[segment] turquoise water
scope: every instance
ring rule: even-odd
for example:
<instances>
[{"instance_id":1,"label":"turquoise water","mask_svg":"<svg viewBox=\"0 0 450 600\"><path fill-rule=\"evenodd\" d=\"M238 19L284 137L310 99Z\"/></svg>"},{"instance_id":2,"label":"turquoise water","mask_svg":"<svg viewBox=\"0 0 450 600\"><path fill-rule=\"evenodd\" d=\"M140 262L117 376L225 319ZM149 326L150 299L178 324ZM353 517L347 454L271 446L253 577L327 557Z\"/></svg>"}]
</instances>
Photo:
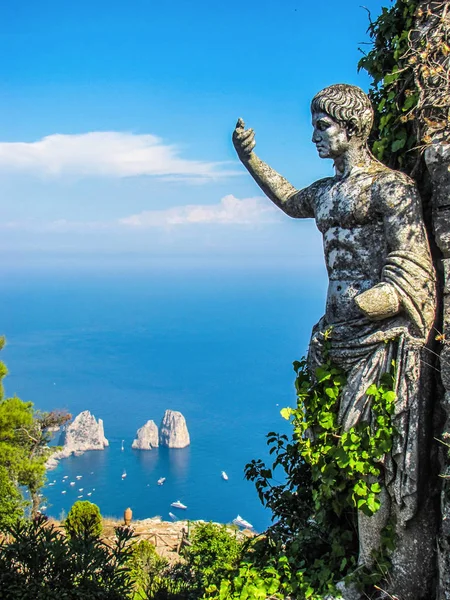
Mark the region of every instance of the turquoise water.
<instances>
[{"instance_id":1,"label":"turquoise water","mask_svg":"<svg viewBox=\"0 0 450 600\"><path fill-rule=\"evenodd\" d=\"M44 489L47 512L58 518L80 495L98 504L103 515L120 516L129 505L136 519L159 515L168 520L169 510L185 518L229 522L239 514L261 531L270 523L270 514L260 505L254 486L243 478L244 465L253 458L267 458L265 435L269 430L286 431L288 427L279 414L279 409L294 402L292 361L305 353L311 328L323 312L324 280L311 274L242 269L235 271L223 269L216 271L203 269L187 271L152 269L112 273L72 271L18 272L5 278L0 303L2 330L9 342L1 355L11 372L5 383L6 393L33 401L40 410L65 409L74 415L86 409L104 420L105 433L111 444L108 449L62 460L56 470L48 473L51 484ZM183 412L191 435L191 446L182 450L161 449L145 452L130 449L136 430L151 418L158 424L166 408ZM169 506L177 499L189 507L183 512ZM163 487L156 484L158 477L167 477ZM223 469L230 476L227 482L220 477Z\"/></svg>"}]
</instances>

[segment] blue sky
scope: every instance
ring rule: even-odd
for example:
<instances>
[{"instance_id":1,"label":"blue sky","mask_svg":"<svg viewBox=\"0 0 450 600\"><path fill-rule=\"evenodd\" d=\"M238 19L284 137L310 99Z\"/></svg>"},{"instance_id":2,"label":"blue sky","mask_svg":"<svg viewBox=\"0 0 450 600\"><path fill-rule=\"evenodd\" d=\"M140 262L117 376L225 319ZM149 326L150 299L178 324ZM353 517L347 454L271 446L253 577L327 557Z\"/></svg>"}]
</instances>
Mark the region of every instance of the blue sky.
<instances>
[{"instance_id":1,"label":"blue sky","mask_svg":"<svg viewBox=\"0 0 450 600\"><path fill-rule=\"evenodd\" d=\"M0 87L0 249L14 264L44 261L84 261L169 260L176 262L273 263L293 262L308 266L322 265L321 242L313 223L290 220L272 207L237 160L230 139L238 116L256 130L258 154L299 187L331 173L331 162L319 160L311 143L309 101L318 90L331 83L348 82L368 89L369 78L355 69L363 42L367 42L368 15L357 0L304 3L299 0L208 3L204 0L161 2L150 0L80 0L76 2L19 0L2 5L0 24L0 51L2 58ZM364 3L374 18L388 2L372 0Z\"/></svg>"}]
</instances>

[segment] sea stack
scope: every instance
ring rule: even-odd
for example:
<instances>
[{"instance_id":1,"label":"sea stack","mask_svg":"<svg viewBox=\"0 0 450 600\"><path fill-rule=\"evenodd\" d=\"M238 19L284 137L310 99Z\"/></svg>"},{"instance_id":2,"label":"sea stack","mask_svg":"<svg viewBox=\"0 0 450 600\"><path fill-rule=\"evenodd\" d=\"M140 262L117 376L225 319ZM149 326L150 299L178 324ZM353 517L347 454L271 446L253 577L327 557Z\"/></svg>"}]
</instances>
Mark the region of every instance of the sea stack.
<instances>
[{"instance_id":1,"label":"sea stack","mask_svg":"<svg viewBox=\"0 0 450 600\"><path fill-rule=\"evenodd\" d=\"M161 446L165 446L171 448L184 448L190 444L190 438L185 419L183 415L179 412L170 410L166 410L160 426L159 437L159 442Z\"/></svg>"},{"instance_id":2,"label":"sea stack","mask_svg":"<svg viewBox=\"0 0 450 600\"><path fill-rule=\"evenodd\" d=\"M153 420L148 420L142 427L137 430L137 438L133 441L132 446L133 449L144 450L150 450L154 448L158 447L159 443L158 432L158 428Z\"/></svg>"},{"instance_id":3,"label":"sea stack","mask_svg":"<svg viewBox=\"0 0 450 600\"><path fill-rule=\"evenodd\" d=\"M86 410L77 415L73 422L62 431L59 442L59 446L63 446L61 450L54 453L48 460L46 464L47 469L51 469L55 468L59 459L69 457L72 453L79 455L90 450L101 450L110 445L104 433L103 421L100 419L96 420L95 416Z\"/></svg>"},{"instance_id":4,"label":"sea stack","mask_svg":"<svg viewBox=\"0 0 450 600\"><path fill-rule=\"evenodd\" d=\"M90 450L102 450L110 444L105 437L103 423L102 419L97 419L87 410L80 413L66 429L64 437L64 446L63 451L78 454Z\"/></svg>"}]
</instances>

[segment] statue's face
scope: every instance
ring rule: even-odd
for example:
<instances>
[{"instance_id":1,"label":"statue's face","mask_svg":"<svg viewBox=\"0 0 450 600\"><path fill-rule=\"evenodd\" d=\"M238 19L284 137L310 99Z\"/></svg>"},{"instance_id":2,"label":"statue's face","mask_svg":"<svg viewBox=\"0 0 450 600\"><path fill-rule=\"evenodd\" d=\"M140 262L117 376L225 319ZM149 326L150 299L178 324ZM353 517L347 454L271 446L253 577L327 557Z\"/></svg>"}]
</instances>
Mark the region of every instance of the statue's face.
<instances>
[{"instance_id":1,"label":"statue's face","mask_svg":"<svg viewBox=\"0 0 450 600\"><path fill-rule=\"evenodd\" d=\"M347 129L343 124L338 122L326 113L322 112L312 112L312 118L313 132L312 141L316 146L318 153L321 158L330 158L335 159L345 153L349 147L349 137Z\"/></svg>"}]
</instances>

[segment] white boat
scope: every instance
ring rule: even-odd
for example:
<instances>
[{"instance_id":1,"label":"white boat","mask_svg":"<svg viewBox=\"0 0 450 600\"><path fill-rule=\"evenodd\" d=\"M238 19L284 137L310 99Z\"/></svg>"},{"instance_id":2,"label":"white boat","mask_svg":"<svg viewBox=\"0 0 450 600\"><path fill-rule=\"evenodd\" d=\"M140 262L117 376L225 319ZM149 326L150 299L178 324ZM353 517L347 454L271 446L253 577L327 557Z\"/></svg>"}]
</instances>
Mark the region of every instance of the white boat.
<instances>
[{"instance_id":1,"label":"white boat","mask_svg":"<svg viewBox=\"0 0 450 600\"><path fill-rule=\"evenodd\" d=\"M121 450L124 451L124 440L122 440Z\"/></svg>"},{"instance_id":2,"label":"white boat","mask_svg":"<svg viewBox=\"0 0 450 600\"><path fill-rule=\"evenodd\" d=\"M65 479L69 478L68 477L68 475L66 475L62 478Z\"/></svg>"},{"instance_id":3,"label":"white boat","mask_svg":"<svg viewBox=\"0 0 450 600\"><path fill-rule=\"evenodd\" d=\"M49 483L48 486L52 486L56 484L53 483Z\"/></svg>"},{"instance_id":4,"label":"white boat","mask_svg":"<svg viewBox=\"0 0 450 600\"><path fill-rule=\"evenodd\" d=\"M122 474L122 479L126 478L127 475L125 469Z\"/></svg>"},{"instance_id":5,"label":"white boat","mask_svg":"<svg viewBox=\"0 0 450 600\"><path fill-rule=\"evenodd\" d=\"M66 490L64 490L60 493L65 494L66 494Z\"/></svg>"},{"instance_id":6,"label":"white boat","mask_svg":"<svg viewBox=\"0 0 450 600\"><path fill-rule=\"evenodd\" d=\"M77 497L78 499L83 498L83 495L78 495Z\"/></svg>"},{"instance_id":7,"label":"white boat","mask_svg":"<svg viewBox=\"0 0 450 600\"><path fill-rule=\"evenodd\" d=\"M70 485L73 486L75 485L75 482L70 482Z\"/></svg>"},{"instance_id":8,"label":"white boat","mask_svg":"<svg viewBox=\"0 0 450 600\"><path fill-rule=\"evenodd\" d=\"M92 492L90 492L86 494L88 495L86 496L91 496L92 494Z\"/></svg>"},{"instance_id":9,"label":"white boat","mask_svg":"<svg viewBox=\"0 0 450 600\"><path fill-rule=\"evenodd\" d=\"M165 477L162 477L158 479L157 484L159 485L163 485L166 479Z\"/></svg>"},{"instance_id":10,"label":"white boat","mask_svg":"<svg viewBox=\"0 0 450 600\"><path fill-rule=\"evenodd\" d=\"M82 478L82 475L77 475L76 478L78 480Z\"/></svg>"},{"instance_id":11,"label":"white boat","mask_svg":"<svg viewBox=\"0 0 450 600\"><path fill-rule=\"evenodd\" d=\"M41 511L45 511L47 508L47 506L43 505L45 506L41 506L40 509Z\"/></svg>"},{"instance_id":12,"label":"white boat","mask_svg":"<svg viewBox=\"0 0 450 600\"><path fill-rule=\"evenodd\" d=\"M223 478L226 482L229 478L226 472L224 471L221 472L222 480Z\"/></svg>"},{"instance_id":13,"label":"white boat","mask_svg":"<svg viewBox=\"0 0 450 600\"><path fill-rule=\"evenodd\" d=\"M242 527L248 529L253 529L253 526L249 522L245 520L239 515L237 515L237 517L231 522L234 524L240 527Z\"/></svg>"},{"instance_id":14,"label":"white boat","mask_svg":"<svg viewBox=\"0 0 450 600\"><path fill-rule=\"evenodd\" d=\"M172 503L171 504L172 507L182 509L187 509L187 506L182 503L179 500Z\"/></svg>"},{"instance_id":15,"label":"white boat","mask_svg":"<svg viewBox=\"0 0 450 600\"><path fill-rule=\"evenodd\" d=\"M80 492L84 490L84 488L79 488L78 492L79 490Z\"/></svg>"},{"instance_id":16,"label":"white boat","mask_svg":"<svg viewBox=\"0 0 450 600\"><path fill-rule=\"evenodd\" d=\"M169 515L172 520L176 520L177 519L176 515L171 512L169 512Z\"/></svg>"}]
</instances>

